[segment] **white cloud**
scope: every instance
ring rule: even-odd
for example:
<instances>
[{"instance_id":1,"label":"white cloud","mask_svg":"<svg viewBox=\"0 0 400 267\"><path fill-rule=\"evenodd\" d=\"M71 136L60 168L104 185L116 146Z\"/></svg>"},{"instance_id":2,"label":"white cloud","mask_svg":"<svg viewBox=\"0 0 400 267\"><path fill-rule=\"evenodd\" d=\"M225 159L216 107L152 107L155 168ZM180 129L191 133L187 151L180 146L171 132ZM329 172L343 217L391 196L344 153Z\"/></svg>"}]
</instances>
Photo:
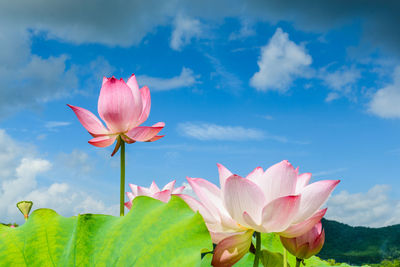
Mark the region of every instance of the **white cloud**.
<instances>
[{"instance_id":1,"label":"white cloud","mask_svg":"<svg viewBox=\"0 0 400 267\"><path fill-rule=\"evenodd\" d=\"M211 79L217 79L217 84L216 88L229 90L231 92L235 93L242 89L243 87L243 82L239 79L237 75L227 70L225 66L221 63L219 59L209 54L205 54L205 56L209 59L215 70L216 71L211 73Z\"/></svg>"},{"instance_id":2,"label":"white cloud","mask_svg":"<svg viewBox=\"0 0 400 267\"><path fill-rule=\"evenodd\" d=\"M369 110L371 113L383 118L400 118L400 66L397 66L393 73L393 83L388 85L385 87L380 89L373 95L371 100L369 104Z\"/></svg>"},{"instance_id":3,"label":"white cloud","mask_svg":"<svg viewBox=\"0 0 400 267\"><path fill-rule=\"evenodd\" d=\"M241 40L247 38L247 37L255 35L256 33L254 26L254 21L251 20L247 18L242 18L241 21L241 27L239 31L237 32L232 32L229 36L229 40Z\"/></svg>"},{"instance_id":4,"label":"white cloud","mask_svg":"<svg viewBox=\"0 0 400 267\"><path fill-rule=\"evenodd\" d=\"M204 123L197 123L187 122L185 123L180 123L178 126L178 131L183 135L193 138L201 140L228 140L233 141L256 140L264 139L265 135L262 130L246 128L239 126L223 126L214 124Z\"/></svg>"},{"instance_id":5,"label":"white cloud","mask_svg":"<svg viewBox=\"0 0 400 267\"><path fill-rule=\"evenodd\" d=\"M90 159L88 154L80 150L76 149L75 149L70 153L60 153L57 159L61 164L62 162L63 167L67 168L67 169L69 173L73 173L75 176L83 174L87 174L91 172L94 168L93 160Z\"/></svg>"},{"instance_id":6,"label":"white cloud","mask_svg":"<svg viewBox=\"0 0 400 267\"><path fill-rule=\"evenodd\" d=\"M358 226L381 227L400 223L400 200L396 200L390 199L389 195L390 187L386 185L376 185L367 192L363 193L356 193L352 194L346 191L342 191L339 193L334 195L329 199L327 204L328 210L326 218L335 220L354 226Z\"/></svg>"},{"instance_id":7,"label":"white cloud","mask_svg":"<svg viewBox=\"0 0 400 267\"><path fill-rule=\"evenodd\" d=\"M175 18L173 25L174 29L171 36L170 47L175 50L181 50L183 46L189 44L192 38L199 38L202 34L202 26L199 20L190 18L179 13Z\"/></svg>"},{"instance_id":8,"label":"white cloud","mask_svg":"<svg viewBox=\"0 0 400 267\"><path fill-rule=\"evenodd\" d=\"M270 90L282 92L286 92L292 84L293 80L299 77L307 77L309 74L308 66L313 62L311 56L307 53L303 47L296 44L290 40L288 34L282 31L279 27L266 46L262 47L261 51L261 55L258 61L259 71L254 74L250 81L250 85L260 91L266 91Z\"/></svg>"},{"instance_id":9,"label":"white cloud","mask_svg":"<svg viewBox=\"0 0 400 267\"><path fill-rule=\"evenodd\" d=\"M171 77L173 78L166 78L152 77L145 75L140 75L137 77L139 84L143 85L147 85L151 91L164 91L177 89L186 87L190 87L197 83L196 79L200 76L194 74L192 70L188 68L183 67L181 72L179 76Z\"/></svg>"},{"instance_id":10,"label":"white cloud","mask_svg":"<svg viewBox=\"0 0 400 267\"><path fill-rule=\"evenodd\" d=\"M319 77L323 82L326 86L334 91L329 93L325 100L326 102L330 102L341 97L341 96L352 97L351 95L354 91L354 88L357 82L361 77L361 73L359 69L358 69L353 66L349 68L345 66L333 72L330 72L323 68L320 71Z\"/></svg>"},{"instance_id":11,"label":"white cloud","mask_svg":"<svg viewBox=\"0 0 400 267\"><path fill-rule=\"evenodd\" d=\"M67 126L71 124L71 122L57 121L49 121L45 123L45 127L50 130L55 130L55 128L57 128Z\"/></svg>"},{"instance_id":12,"label":"white cloud","mask_svg":"<svg viewBox=\"0 0 400 267\"><path fill-rule=\"evenodd\" d=\"M396 1L383 1L367 0L348 5L343 1L316 1L307 0L299 2L271 0L230 1L225 0L184 1L180 0L168 1L150 0L146 1L120 1L94 0L82 1L74 0L61 2L48 0L35 1L25 0L19 1L2 1L0 11L0 24L15 31L15 27L45 32L48 38L55 38L78 44L87 43L99 43L111 46L115 45L128 46L139 43L147 33L154 32L156 27L170 24L171 19L178 13L202 19L220 20L237 17L249 17L256 21L268 21L275 24L279 21L288 21L294 24L296 29L318 32L323 32L339 26L347 24L354 19L355 14L362 20L363 35L362 42L399 51L399 38L395 27L390 27L399 23Z\"/></svg>"},{"instance_id":13,"label":"white cloud","mask_svg":"<svg viewBox=\"0 0 400 267\"><path fill-rule=\"evenodd\" d=\"M30 45L31 47L30 34L26 29L13 26L9 28L5 25L0 23L0 115L2 117L14 112L19 109L24 108L37 108L41 104L61 97L67 95L77 87L77 78L74 68L67 68L66 63L68 59L67 55L62 55L55 57L51 56L46 58L31 54Z\"/></svg>"},{"instance_id":14,"label":"white cloud","mask_svg":"<svg viewBox=\"0 0 400 267\"><path fill-rule=\"evenodd\" d=\"M259 129L250 128L246 128L241 126L226 126L209 123L199 122L186 122L178 124L177 130L181 135L200 140L204 141L207 140L237 141L254 140L259 140L266 139L282 143L288 143L300 145L307 145L311 143L307 141L289 140L286 136L275 135Z\"/></svg>"},{"instance_id":15,"label":"white cloud","mask_svg":"<svg viewBox=\"0 0 400 267\"><path fill-rule=\"evenodd\" d=\"M66 183L53 183L47 186L41 185L40 179L52 168L53 164L48 160L38 157L35 150L17 142L7 135L5 131L0 129L0 222L23 222L23 217L16 208L16 203L22 200L30 200L34 202L34 209L43 208L52 208L62 215L69 216L84 212L116 214L119 207L105 205L102 200L93 197L81 190L72 187ZM76 166L90 160L87 157L78 151L72 151L71 156L72 160L63 162L68 165L70 162Z\"/></svg>"},{"instance_id":16,"label":"white cloud","mask_svg":"<svg viewBox=\"0 0 400 267\"><path fill-rule=\"evenodd\" d=\"M347 168L336 168L338 169L333 169L320 171L313 173L313 177L324 177L331 176L331 175L343 172L347 170Z\"/></svg>"}]
</instances>

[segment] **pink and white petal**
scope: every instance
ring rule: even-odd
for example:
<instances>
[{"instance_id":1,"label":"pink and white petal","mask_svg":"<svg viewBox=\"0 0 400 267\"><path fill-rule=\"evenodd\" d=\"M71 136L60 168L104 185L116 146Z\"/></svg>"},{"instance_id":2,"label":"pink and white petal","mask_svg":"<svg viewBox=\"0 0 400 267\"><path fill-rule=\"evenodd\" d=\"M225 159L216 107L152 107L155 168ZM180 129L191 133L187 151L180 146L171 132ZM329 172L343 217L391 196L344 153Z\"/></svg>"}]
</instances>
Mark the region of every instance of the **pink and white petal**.
<instances>
[{"instance_id":1,"label":"pink and white petal","mask_svg":"<svg viewBox=\"0 0 400 267\"><path fill-rule=\"evenodd\" d=\"M251 215L246 212L244 212L243 215L244 220L246 223L245 222L246 227L254 230L258 232L266 232L266 231L260 223L261 222L256 222L256 221Z\"/></svg>"},{"instance_id":2,"label":"pink and white petal","mask_svg":"<svg viewBox=\"0 0 400 267\"><path fill-rule=\"evenodd\" d=\"M177 188L175 188L172 192L172 194L181 194L185 188L185 186L181 186Z\"/></svg>"},{"instance_id":3,"label":"pink and white petal","mask_svg":"<svg viewBox=\"0 0 400 267\"><path fill-rule=\"evenodd\" d=\"M248 179L257 184L257 180L261 179L261 178L264 173L263 169L260 167L256 167L253 171L246 176L246 179Z\"/></svg>"},{"instance_id":4,"label":"pink and white petal","mask_svg":"<svg viewBox=\"0 0 400 267\"><path fill-rule=\"evenodd\" d=\"M280 237L281 242L286 249L293 255L296 255L297 247L296 238L288 238L281 236Z\"/></svg>"},{"instance_id":5,"label":"pink and white petal","mask_svg":"<svg viewBox=\"0 0 400 267\"><path fill-rule=\"evenodd\" d=\"M71 108L74 112L82 125L87 131L93 135L105 135L109 134L109 132L95 115L89 111L83 108L67 104L67 106Z\"/></svg>"},{"instance_id":6,"label":"pink and white petal","mask_svg":"<svg viewBox=\"0 0 400 267\"><path fill-rule=\"evenodd\" d=\"M165 123L163 122L158 122L154 124L153 123L152 127L165 127Z\"/></svg>"},{"instance_id":7,"label":"pink and white petal","mask_svg":"<svg viewBox=\"0 0 400 267\"><path fill-rule=\"evenodd\" d=\"M289 196L283 197L276 199L269 203L265 206L262 212L262 225L266 232L279 232L283 231L289 227L297 213L299 209L301 200L300 194L295 196Z\"/></svg>"},{"instance_id":8,"label":"pink and white petal","mask_svg":"<svg viewBox=\"0 0 400 267\"><path fill-rule=\"evenodd\" d=\"M241 232L221 232L213 231L213 226L214 225L206 224L208 229L211 236L212 242L215 244L217 244L223 240L229 237L239 234Z\"/></svg>"},{"instance_id":9,"label":"pink and white petal","mask_svg":"<svg viewBox=\"0 0 400 267\"><path fill-rule=\"evenodd\" d=\"M200 202L194 198L188 195L182 194L177 194L177 196L184 200L193 211L196 212L198 211L202 216L204 220L207 224L219 224L219 216L215 216Z\"/></svg>"},{"instance_id":10,"label":"pink and white petal","mask_svg":"<svg viewBox=\"0 0 400 267\"><path fill-rule=\"evenodd\" d=\"M149 189L149 192L152 194L154 194L161 191L160 190L159 188L154 181L153 181Z\"/></svg>"},{"instance_id":11,"label":"pink and white petal","mask_svg":"<svg viewBox=\"0 0 400 267\"><path fill-rule=\"evenodd\" d=\"M218 167L220 183L220 184L222 190L224 188L226 179L232 175L232 174L226 167L221 164L217 163L217 167Z\"/></svg>"},{"instance_id":12,"label":"pink and white petal","mask_svg":"<svg viewBox=\"0 0 400 267\"><path fill-rule=\"evenodd\" d=\"M318 254L322 248L324 244L325 240L325 233L323 229L321 233L313 242L310 243L310 252L312 253L311 256L314 255Z\"/></svg>"},{"instance_id":13,"label":"pink and white petal","mask_svg":"<svg viewBox=\"0 0 400 267\"><path fill-rule=\"evenodd\" d=\"M164 137L166 135L158 135L154 136L154 137L147 141L145 142L153 142L158 140Z\"/></svg>"},{"instance_id":14,"label":"pink and white petal","mask_svg":"<svg viewBox=\"0 0 400 267\"><path fill-rule=\"evenodd\" d=\"M191 178L187 177L188 182L199 199L204 206L210 211L214 218L220 218L221 214L220 210L224 208L222 201L220 189L216 186L206 180L199 178Z\"/></svg>"},{"instance_id":15,"label":"pink and white petal","mask_svg":"<svg viewBox=\"0 0 400 267\"><path fill-rule=\"evenodd\" d=\"M110 79L112 78L108 78L104 76L103 75L102 85L103 85ZM114 78L114 76L111 77Z\"/></svg>"},{"instance_id":16,"label":"pink and white petal","mask_svg":"<svg viewBox=\"0 0 400 267\"><path fill-rule=\"evenodd\" d=\"M297 179L297 173L293 166L286 160L285 160L272 166L265 171L261 178L257 179L254 181L263 190L267 203L277 198L284 196L293 195L295 194Z\"/></svg>"},{"instance_id":17,"label":"pink and white petal","mask_svg":"<svg viewBox=\"0 0 400 267\"><path fill-rule=\"evenodd\" d=\"M312 174L310 173L305 173L298 175L297 179L296 190L296 194L302 193L301 192L308 184L311 178Z\"/></svg>"},{"instance_id":18,"label":"pink and white petal","mask_svg":"<svg viewBox=\"0 0 400 267\"><path fill-rule=\"evenodd\" d=\"M340 181L341 180L322 180L324 181L319 181L311 184L307 186L302 190L301 195L301 199L299 212L294 220L294 223L298 223L307 219L313 214L323 205L330 195L331 193Z\"/></svg>"},{"instance_id":19,"label":"pink and white petal","mask_svg":"<svg viewBox=\"0 0 400 267\"><path fill-rule=\"evenodd\" d=\"M121 139L119 138L117 138L117 144L116 144L114 149L111 155L112 158L115 154L116 154L119 149L121 145Z\"/></svg>"},{"instance_id":20,"label":"pink and white petal","mask_svg":"<svg viewBox=\"0 0 400 267\"><path fill-rule=\"evenodd\" d=\"M138 117L141 112L142 107L135 103L134 97L130 88L126 85L124 81L118 80L114 78L110 78L102 86L98 102L98 111L100 116L106 123L108 128L114 133L119 133L128 131L130 129L130 125L137 122Z\"/></svg>"},{"instance_id":21,"label":"pink and white petal","mask_svg":"<svg viewBox=\"0 0 400 267\"><path fill-rule=\"evenodd\" d=\"M131 192L126 192L126 194L130 201L131 201L137 196Z\"/></svg>"},{"instance_id":22,"label":"pink and white petal","mask_svg":"<svg viewBox=\"0 0 400 267\"><path fill-rule=\"evenodd\" d=\"M151 100L149 88L146 86L144 86L144 87L140 89L140 93L142 102L142 112L140 116L138 121L138 125L142 124L145 120L146 121L149 115L151 106Z\"/></svg>"},{"instance_id":23,"label":"pink and white petal","mask_svg":"<svg viewBox=\"0 0 400 267\"><path fill-rule=\"evenodd\" d=\"M138 186L137 187L137 192L138 192L137 196L147 196L151 197L152 195L152 194L149 189L144 187Z\"/></svg>"},{"instance_id":24,"label":"pink and white petal","mask_svg":"<svg viewBox=\"0 0 400 267\"><path fill-rule=\"evenodd\" d=\"M310 247L314 241L321 233L318 228L319 224L321 227L320 229L322 230L322 226L321 222L316 223L311 229L304 234L300 236L296 237L297 246L300 246L306 243L310 243Z\"/></svg>"},{"instance_id":25,"label":"pink and white petal","mask_svg":"<svg viewBox=\"0 0 400 267\"><path fill-rule=\"evenodd\" d=\"M214 251L213 259L211 264L215 267L225 267L232 266L242 258L249 250L251 243L253 231L250 230L245 232L234 235L224 239L218 243Z\"/></svg>"},{"instance_id":26,"label":"pink and white petal","mask_svg":"<svg viewBox=\"0 0 400 267\"><path fill-rule=\"evenodd\" d=\"M121 134L120 136L125 143L131 144L136 142L137 141L133 140L124 134Z\"/></svg>"},{"instance_id":27,"label":"pink and white petal","mask_svg":"<svg viewBox=\"0 0 400 267\"><path fill-rule=\"evenodd\" d=\"M138 193L137 188L138 186L133 184L129 184L130 187L132 192L136 197Z\"/></svg>"},{"instance_id":28,"label":"pink and white petal","mask_svg":"<svg viewBox=\"0 0 400 267\"><path fill-rule=\"evenodd\" d=\"M237 175L232 175L226 180L224 189L222 190L223 200L224 205L226 209L230 215L234 220L240 224L245 225L246 223L243 217L243 213L246 212L259 224L261 223L261 216L262 210L265 205L265 198L262 191L256 184L249 180L241 177Z\"/></svg>"},{"instance_id":29,"label":"pink and white petal","mask_svg":"<svg viewBox=\"0 0 400 267\"><path fill-rule=\"evenodd\" d=\"M125 207L129 209L130 210L132 206L132 201L128 201L124 203Z\"/></svg>"},{"instance_id":30,"label":"pink and white petal","mask_svg":"<svg viewBox=\"0 0 400 267\"><path fill-rule=\"evenodd\" d=\"M240 225L232 219L228 212L224 209L223 211L220 211L221 221L221 229L225 231L243 231L244 229L244 227Z\"/></svg>"},{"instance_id":31,"label":"pink and white petal","mask_svg":"<svg viewBox=\"0 0 400 267\"><path fill-rule=\"evenodd\" d=\"M175 187L176 180L174 180L170 182L164 186L162 190L170 190L172 192L174 189L174 185Z\"/></svg>"},{"instance_id":32,"label":"pink and white petal","mask_svg":"<svg viewBox=\"0 0 400 267\"><path fill-rule=\"evenodd\" d=\"M136 114L136 117L132 124L129 126L132 128L137 126L141 124L140 119L143 109L143 104L142 99L141 92L139 89L138 82L137 84L136 78L134 74L132 74L130 78L128 80L126 84L131 89L134 100L134 105L137 106L137 111L140 112Z\"/></svg>"},{"instance_id":33,"label":"pink and white petal","mask_svg":"<svg viewBox=\"0 0 400 267\"><path fill-rule=\"evenodd\" d=\"M277 234L289 238L297 237L302 235L309 231L314 225L320 221L325 214L327 209L326 208L316 212L313 216L306 220L296 224L292 224L290 227L283 231Z\"/></svg>"},{"instance_id":34,"label":"pink and white petal","mask_svg":"<svg viewBox=\"0 0 400 267\"><path fill-rule=\"evenodd\" d=\"M116 136L114 135L112 136L102 136L96 137L88 141L91 145L93 145L97 147L106 147L111 145L115 142L116 138Z\"/></svg>"},{"instance_id":35,"label":"pink and white petal","mask_svg":"<svg viewBox=\"0 0 400 267\"><path fill-rule=\"evenodd\" d=\"M128 137L136 141L143 141L141 142L149 141L153 138L162 130L164 126L152 127L144 126L140 126L132 129L128 132L126 134Z\"/></svg>"},{"instance_id":36,"label":"pink and white petal","mask_svg":"<svg viewBox=\"0 0 400 267\"><path fill-rule=\"evenodd\" d=\"M171 196L171 191L169 190L164 190L159 192L158 192L153 195L152 197L166 203L170 200Z\"/></svg>"}]
</instances>

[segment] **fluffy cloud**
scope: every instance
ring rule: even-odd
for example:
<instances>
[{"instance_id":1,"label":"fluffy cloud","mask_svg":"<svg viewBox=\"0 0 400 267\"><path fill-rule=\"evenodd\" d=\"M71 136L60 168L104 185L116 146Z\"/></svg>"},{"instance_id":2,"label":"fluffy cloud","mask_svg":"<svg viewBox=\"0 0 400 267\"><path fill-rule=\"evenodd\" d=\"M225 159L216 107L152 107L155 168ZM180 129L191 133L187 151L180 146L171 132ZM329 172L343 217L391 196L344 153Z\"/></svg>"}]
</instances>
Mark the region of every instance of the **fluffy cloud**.
<instances>
[{"instance_id":1,"label":"fluffy cloud","mask_svg":"<svg viewBox=\"0 0 400 267\"><path fill-rule=\"evenodd\" d=\"M250 81L250 85L258 90L263 91L273 90L274 91L284 92L288 90L294 79L298 77L303 77L308 75L307 67L311 64L312 60L311 56L306 52L304 48L296 44L290 40L288 34L282 31L279 27L266 46L262 47L261 51L261 55L258 61L259 71L254 74Z\"/></svg>"},{"instance_id":2,"label":"fluffy cloud","mask_svg":"<svg viewBox=\"0 0 400 267\"><path fill-rule=\"evenodd\" d=\"M255 35L256 33L254 25L254 21L253 21L250 19L246 18L242 18L241 21L241 27L239 31L231 33L229 37L229 40L241 40L247 38L247 37Z\"/></svg>"},{"instance_id":3,"label":"fluffy cloud","mask_svg":"<svg viewBox=\"0 0 400 267\"><path fill-rule=\"evenodd\" d=\"M200 37L202 33L202 29L201 24L199 20L190 18L180 14L176 16L174 23L174 28L171 39L170 43L170 47L175 50L180 50L185 45L189 44L192 38L196 38Z\"/></svg>"},{"instance_id":4,"label":"fluffy cloud","mask_svg":"<svg viewBox=\"0 0 400 267\"><path fill-rule=\"evenodd\" d=\"M186 122L178 125L178 131L183 135L200 140L228 140L232 141L249 140L258 140L263 139L265 135L261 130L255 129L251 129L238 126L223 126L214 124L204 123L196 123Z\"/></svg>"},{"instance_id":5,"label":"fluffy cloud","mask_svg":"<svg viewBox=\"0 0 400 267\"><path fill-rule=\"evenodd\" d=\"M139 84L143 85L147 85L151 91L164 91L177 89L186 87L190 87L194 85L197 81L196 80L199 76L195 75L191 69L183 67L181 72L179 76L177 76L170 78L166 78L152 77L145 75L141 75L137 77Z\"/></svg>"},{"instance_id":6,"label":"fluffy cloud","mask_svg":"<svg viewBox=\"0 0 400 267\"><path fill-rule=\"evenodd\" d=\"M330 92L325 100L327 102L329 102L341 97L341 96L345 96L351 98L354 92L354 88L357 82L361 77L361 73L359 69L355 68L354 66L350 68L345 66L335 71L330 72L325 69L321 69L320 72L319 77L327 87L333 90L333 92Z\"/></svg>"},{"instance_id":7,"label":"fluffy cloud","mask_svg":"<svg viewBox=\"0 0 400 267\"><path fill-rule=\"evenodd\" d=\"M146 34L153 31L157 26L170 24L177 13L185 14L189 17L195 17L214 20L232 17L250 17L256 21L260 20L272 22L283 21L293 22L296 28L309 31L322 32L349 23L356 16L362 24L364 43L369 43L399 52L400 35L397 28L391 25L398 25L400 21L397 11L400 5L396 0L383 1L368 0L348 4L346 0L330 1L318 1L306 0L301 2L290 0L272 0L268 1L260 0L238 0L230 1L226 0L216 1L208 0L196 2L179 0L169 1L150 0L146 1L124 1L112 2L104 0L90 0L83 2L76 0L62 2L47 0L36 1L22 0L20 1L3 1L0 6L0 24L9 28L22 27L47 32L48 38L57 38L78 44L85 43L100 43L110 45L130 46L141 41Z\"/></svg>"},{"instance_id":8,"label":"fluffy cloud","mask_svg":"<svg viewBox=\"0 0 400 267\"><path fill-rule=\"evenodd\" d=\"M34 203L34 209L43 208L51 208L55 210L60 214L66 216L71 216L75 214L88 212L97 213L115 214L119 207L113 206L108 206L102 201L89 195L85 192L77 189L66 183L53 183L48 186L43 186L38 182L41 177L50 171L53 165L51 162L38 156L34 148L18 143L8 136L4 130L0 130L0 206L1 222L22 222L23 218L15 206L18 201L25 200L32 200ZM89 160L85 156L73 150L69 162L75 166L82 162ZM63 163L69 164L67 160Z\"/></svg>"},{"instance_id":9,"label":"fluffy cloud","mask_svg":"<svg viewBox=\"0 0 400 267\"><path fill-rule=\"evenodd\" d=\"M326 218L336 220L354 226L358 226L381 227L400 223L400 201L390 199L389 195L390 187L386 185L376 185L367 192L363 193L356 193L352 194L346 191L342 191L330 198L327 204L328 210Z\"/></svg>"},{"instance_id":10,"label":"fluffy cloud","mask_svg":"<svg viewBox=\"0 0 400 267\"><path fill-rule=\"evenodd\" d=\"M30 34L26 29L13 26L9 28L0 22L0 111L1 117L5 116L21 108L32 107L36 107L42 103L59 98L67 94L77 86L77 77L74 69L66 67L67 56L63 55L55 57L42 58L36 55L32 55L30 49Z\"/></svg>"},{"instance_id":11,"label":"fluffy cloud","mask_svg":"<svg viewBox=\"0 0 400 267\"><path fill-rule=\"evenodd\" d=\"M380 89L373 95L371 100L369 104L369 111L374 114L380 117L387 118L400 118L400 66L397 66L394 71L393 76L393 83L388 85L385 87Z\"/></svg>"}]
</instances>

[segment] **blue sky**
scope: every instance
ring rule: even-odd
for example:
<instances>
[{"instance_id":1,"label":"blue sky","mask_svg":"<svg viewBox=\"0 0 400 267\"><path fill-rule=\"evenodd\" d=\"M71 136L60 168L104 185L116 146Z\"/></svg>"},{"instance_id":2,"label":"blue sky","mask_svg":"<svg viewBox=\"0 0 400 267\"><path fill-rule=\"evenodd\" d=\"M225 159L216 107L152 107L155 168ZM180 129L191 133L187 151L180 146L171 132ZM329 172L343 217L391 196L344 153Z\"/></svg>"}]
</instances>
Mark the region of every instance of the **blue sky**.
<instances>
[{"instance_id":1,"label":"blue sky","mask_svg":"<svg viewBox=\"0 0 400 267\"><path fill-rule=\"evenodd\" d=\"M327 217L354 225L382 226L400 222L400 184L397 169L400 159L400 72L397 3L388 1L384 4L370 1L370 5L340 1L321 3L304 1L302 7L291 1L225 1L194 3L181 1L136 3L88 3L78 8L74 1L59 3L43 0L41 4L23 3L0 3L0 180L0 213L2 221L21 221L14 205L19 199L34 200L35 208L48 207L68 216L82 212L118 213L119 156L111 157L112 147L102 149L88 145L89 135L66 105L71 104L89 109L97 115L97 101L103 76L128 77L135 72L140 86L149 85L152 101L151 114L145 126L164 120L163 139L152 143L137 143L127 146L127 182L148 186L154 179L160 186L175 178L179 184L185 182L185 176L206 178L217 184L217 163L221 163L243 177L257 166L265 168L284 159L288 160L302 172L312 172L314 179L342 179L329 202Z\"/></svg>"}]
</instances>

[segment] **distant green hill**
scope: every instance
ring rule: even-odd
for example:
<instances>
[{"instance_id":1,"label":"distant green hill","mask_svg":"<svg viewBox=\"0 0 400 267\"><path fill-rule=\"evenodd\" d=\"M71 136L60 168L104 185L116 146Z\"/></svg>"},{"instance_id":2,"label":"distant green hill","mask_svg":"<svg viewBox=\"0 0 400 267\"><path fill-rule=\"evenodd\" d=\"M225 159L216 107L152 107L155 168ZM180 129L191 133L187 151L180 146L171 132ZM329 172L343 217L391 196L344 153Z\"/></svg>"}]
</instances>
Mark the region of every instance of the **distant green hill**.
<instances>
[{"instance_id":1,"label":"distant green hill","mask_svg":"<svg viewBox=\"0 0 400 267\"><path fill-rule=\"evenodd\" d=\"M318 256L323 259L334 259L338 262L346 262L346 263L359 265L367 263L378 263L385 259L393 260L394 259L400 259L400 224L381 228L357 227L353 227L345 224L330 220L323 219L322 223L325 230L326 237L325 244Z\"/></svg>"}]
</instances>

